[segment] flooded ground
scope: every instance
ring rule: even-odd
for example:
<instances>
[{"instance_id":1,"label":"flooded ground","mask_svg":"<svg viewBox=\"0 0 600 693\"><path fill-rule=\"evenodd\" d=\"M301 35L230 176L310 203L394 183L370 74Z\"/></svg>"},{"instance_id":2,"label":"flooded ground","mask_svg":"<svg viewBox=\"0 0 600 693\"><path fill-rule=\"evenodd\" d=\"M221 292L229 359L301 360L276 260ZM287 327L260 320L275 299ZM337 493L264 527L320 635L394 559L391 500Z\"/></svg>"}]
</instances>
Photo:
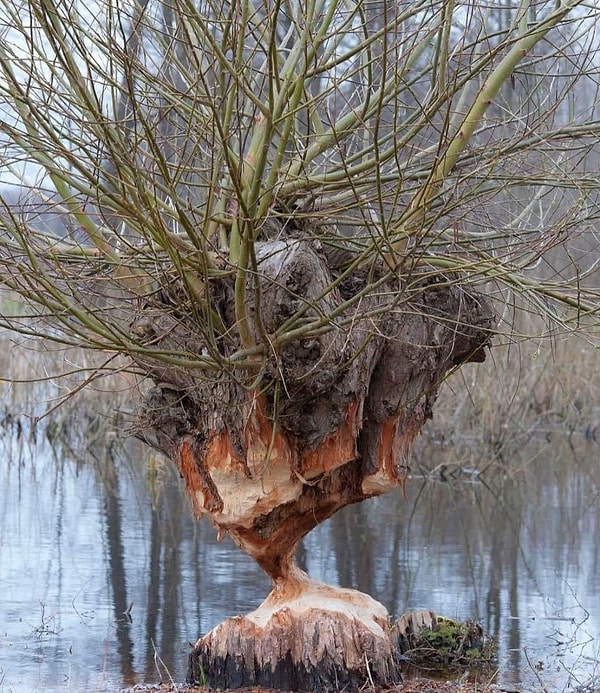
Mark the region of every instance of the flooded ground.
<instances>
[{"instance_id":1,"label":"flooded ground","mask_svg":"<svg viewBox=\"0 0 600 693\"><path fill-rule=\"evenodd\" d=\"M50 444L41 427L35 441L20 420L4 419L0 444L0 691L111 691L141 683L184 680L189 643L224 618L253 609L268 592L267 577L228 540L218 543L209 522L193 522L176 476L163 461L138 444L105 441L84 453ZM476 617L499 641L498 683L507 689L555 691L578 688L596 674L600 636L600 489L599 446L591 437L556 435L532 441L519 460L496 464L481 477L449 468L423 477L418 464L404 496L400 491L342 511L306 538L299 559L313 577L370 592L395 615L423 607L457 619ZM435 451L419 453L430 457L428 467L436 467Z\"/></svg>"}]
</instances>

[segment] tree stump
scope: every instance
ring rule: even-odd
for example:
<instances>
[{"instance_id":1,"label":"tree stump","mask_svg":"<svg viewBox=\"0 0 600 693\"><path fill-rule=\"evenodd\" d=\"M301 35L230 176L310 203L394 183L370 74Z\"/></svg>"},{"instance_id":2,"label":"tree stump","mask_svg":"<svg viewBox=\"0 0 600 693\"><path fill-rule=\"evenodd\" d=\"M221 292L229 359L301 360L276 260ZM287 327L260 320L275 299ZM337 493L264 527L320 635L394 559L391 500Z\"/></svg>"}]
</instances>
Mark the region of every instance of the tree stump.
<instances>
[{"instance_id":1,"label":"tree stump","mask_svg":"<svg viewBox=\"0 0 600 693\"><path fill-rule=\"evenodd\" d=\"M438 387L449 370L466 361L481 361L493 328L494 314L485 300L439 275L396 277L358 271L336 282L323 258L309 243L296 239L257 244L258 273L247 280L249 326L257 343L268 342L260 376L226 372L208 378L140 356L138 363L155 382L146 399L144 437L176 460L197 516L207 515L221 534L226 533L267 572L274 584L269 596L253 613L228 619L198 640L190 659L189 679L222 688L253 686L299 690L356 689L367 681L379 685L394 684L399 677L387 610L369 596L353 590L335 588L313 581L294 564L294 554L303 536L342 507L405 485L407 458L415 436L430 415ZM200 354L205 347L201 331L171 308L149 320L146 314L132 325L137 334L146 329L149 344L160 350L186 349ZM224 280L210 286L212 308L233 334L236 319L231 310L231 286ZM327 316L333 316L328 327L293 340L282 329L293 316L327 326ZM222 341L223 352L239 348L239 343Z\"/></svg>"},{"instance_id":2,"label":"tree stump","mask_svg":"<svg viewBox=\"0 0 600 693\"><path fill-rule=\"evenodd\" d=\"M295 566L284 580L277 581L267 599L253 612L226 620L200 639L190 656L189 681L218 681L220 686L227 688L254 686L287 690L337 690L358 688L368 681L378 684L388 684L398 680L395 652L390 635L389 615L382 605L367 595L355 590L337 588L312 580Z\"/></svg>"}]
</instances>

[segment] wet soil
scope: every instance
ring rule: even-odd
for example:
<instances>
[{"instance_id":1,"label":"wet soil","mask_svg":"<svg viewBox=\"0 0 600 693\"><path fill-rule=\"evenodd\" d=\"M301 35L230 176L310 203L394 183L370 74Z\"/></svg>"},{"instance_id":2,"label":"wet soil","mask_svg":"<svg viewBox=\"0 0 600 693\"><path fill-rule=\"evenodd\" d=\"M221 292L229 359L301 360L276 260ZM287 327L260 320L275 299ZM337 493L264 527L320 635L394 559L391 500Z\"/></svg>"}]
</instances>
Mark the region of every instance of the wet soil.
<instances>
[{"instance_id":1,"label":"wet soil","mask_svg":"<svg viewBox=\"0 0 600 693\"><path fill-rule=\"evenodd\" d=\"M414 678L394 687L386 688L366 688L365 691L372 693L483 693L487 690L491 693L518 693L484 681L445 681L423 678ZM196 687L184 684L159 684L139 685L132 688L121 689L120 693L141 693L145 692L174 693L215 693L216 689L209 689L205 687ZM236 693L281 693L270 689L254 687L250 688L236 689Z\"/></svg>"}]
</instances>

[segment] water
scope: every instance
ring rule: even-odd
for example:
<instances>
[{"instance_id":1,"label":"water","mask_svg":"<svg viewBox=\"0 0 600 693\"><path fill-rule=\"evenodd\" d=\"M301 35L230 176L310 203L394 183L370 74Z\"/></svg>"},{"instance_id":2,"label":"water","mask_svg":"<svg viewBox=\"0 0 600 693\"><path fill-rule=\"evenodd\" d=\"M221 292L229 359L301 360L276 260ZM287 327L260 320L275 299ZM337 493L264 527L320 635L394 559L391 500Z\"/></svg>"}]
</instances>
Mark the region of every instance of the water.
<instances>
[{"instance_id":1,"label":"water","mask_svg":"<svg viewBox=\"0 0 600 693\"><path fill-rule=\"evenodd\" d=\"M228 540L218 543L210 523L192 521L177 477L164 462L139 445L99 446L86 454L51 447L44 438L35 443L11 424L0 439L0 691L112 691L141 682L183 681L190 642L224 618L253 609L268 592L268 579ZM312 577L370 592L395 615L423 607L454 618L476 617L499 641L498 683L512 690L566 690L585 682L596 673L600 630L599 493L598 444L581 440L575 447L565 438L535 442L521 460L512 462L507 472L442 482L439 477L410 479L405 499L401 491L343 510L305 539L299 558Z\"/></svg>"}]
</instances>

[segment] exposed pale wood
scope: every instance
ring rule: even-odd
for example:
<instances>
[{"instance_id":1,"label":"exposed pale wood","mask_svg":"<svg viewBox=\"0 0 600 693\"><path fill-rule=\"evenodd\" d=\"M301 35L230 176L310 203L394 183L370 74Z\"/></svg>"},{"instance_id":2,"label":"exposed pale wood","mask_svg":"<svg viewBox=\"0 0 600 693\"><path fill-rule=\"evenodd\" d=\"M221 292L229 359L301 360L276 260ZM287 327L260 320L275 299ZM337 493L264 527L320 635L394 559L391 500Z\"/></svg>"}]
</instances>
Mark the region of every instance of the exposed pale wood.
<instances>
[{"instance_id":1,"label":"exposed pale wood","mask_svg":"<svg viewBox=\"0 0 600 693\"><path fill-rule=\"evenodd\" d=\"M389 617L385 608L369 596L355 590L336 588L311 580L295 567L284 582L279 582L261 606L247 615L228 619L199 640L190 659L189 680L218 680L223 687L232 688L255 685L286 690L333 690L354 689L365 683L390 684L400 680L390 634Z\"/></svg>"},{"instance_id":2,"label":"exposed pale wood","mask_svg":"<svg viewBox=\"0 0 600 693\"><path fill-rule=\"evenodd\" d=\"M394 629L398 638L400 650L403 651L409 650L414 644L415 640L419 637L422 632L434 630L438 622L438 617L435 612L428 610L415 610L417 611L408 612L399 617L394 625Z\"/></svg>"}]
</instances>

